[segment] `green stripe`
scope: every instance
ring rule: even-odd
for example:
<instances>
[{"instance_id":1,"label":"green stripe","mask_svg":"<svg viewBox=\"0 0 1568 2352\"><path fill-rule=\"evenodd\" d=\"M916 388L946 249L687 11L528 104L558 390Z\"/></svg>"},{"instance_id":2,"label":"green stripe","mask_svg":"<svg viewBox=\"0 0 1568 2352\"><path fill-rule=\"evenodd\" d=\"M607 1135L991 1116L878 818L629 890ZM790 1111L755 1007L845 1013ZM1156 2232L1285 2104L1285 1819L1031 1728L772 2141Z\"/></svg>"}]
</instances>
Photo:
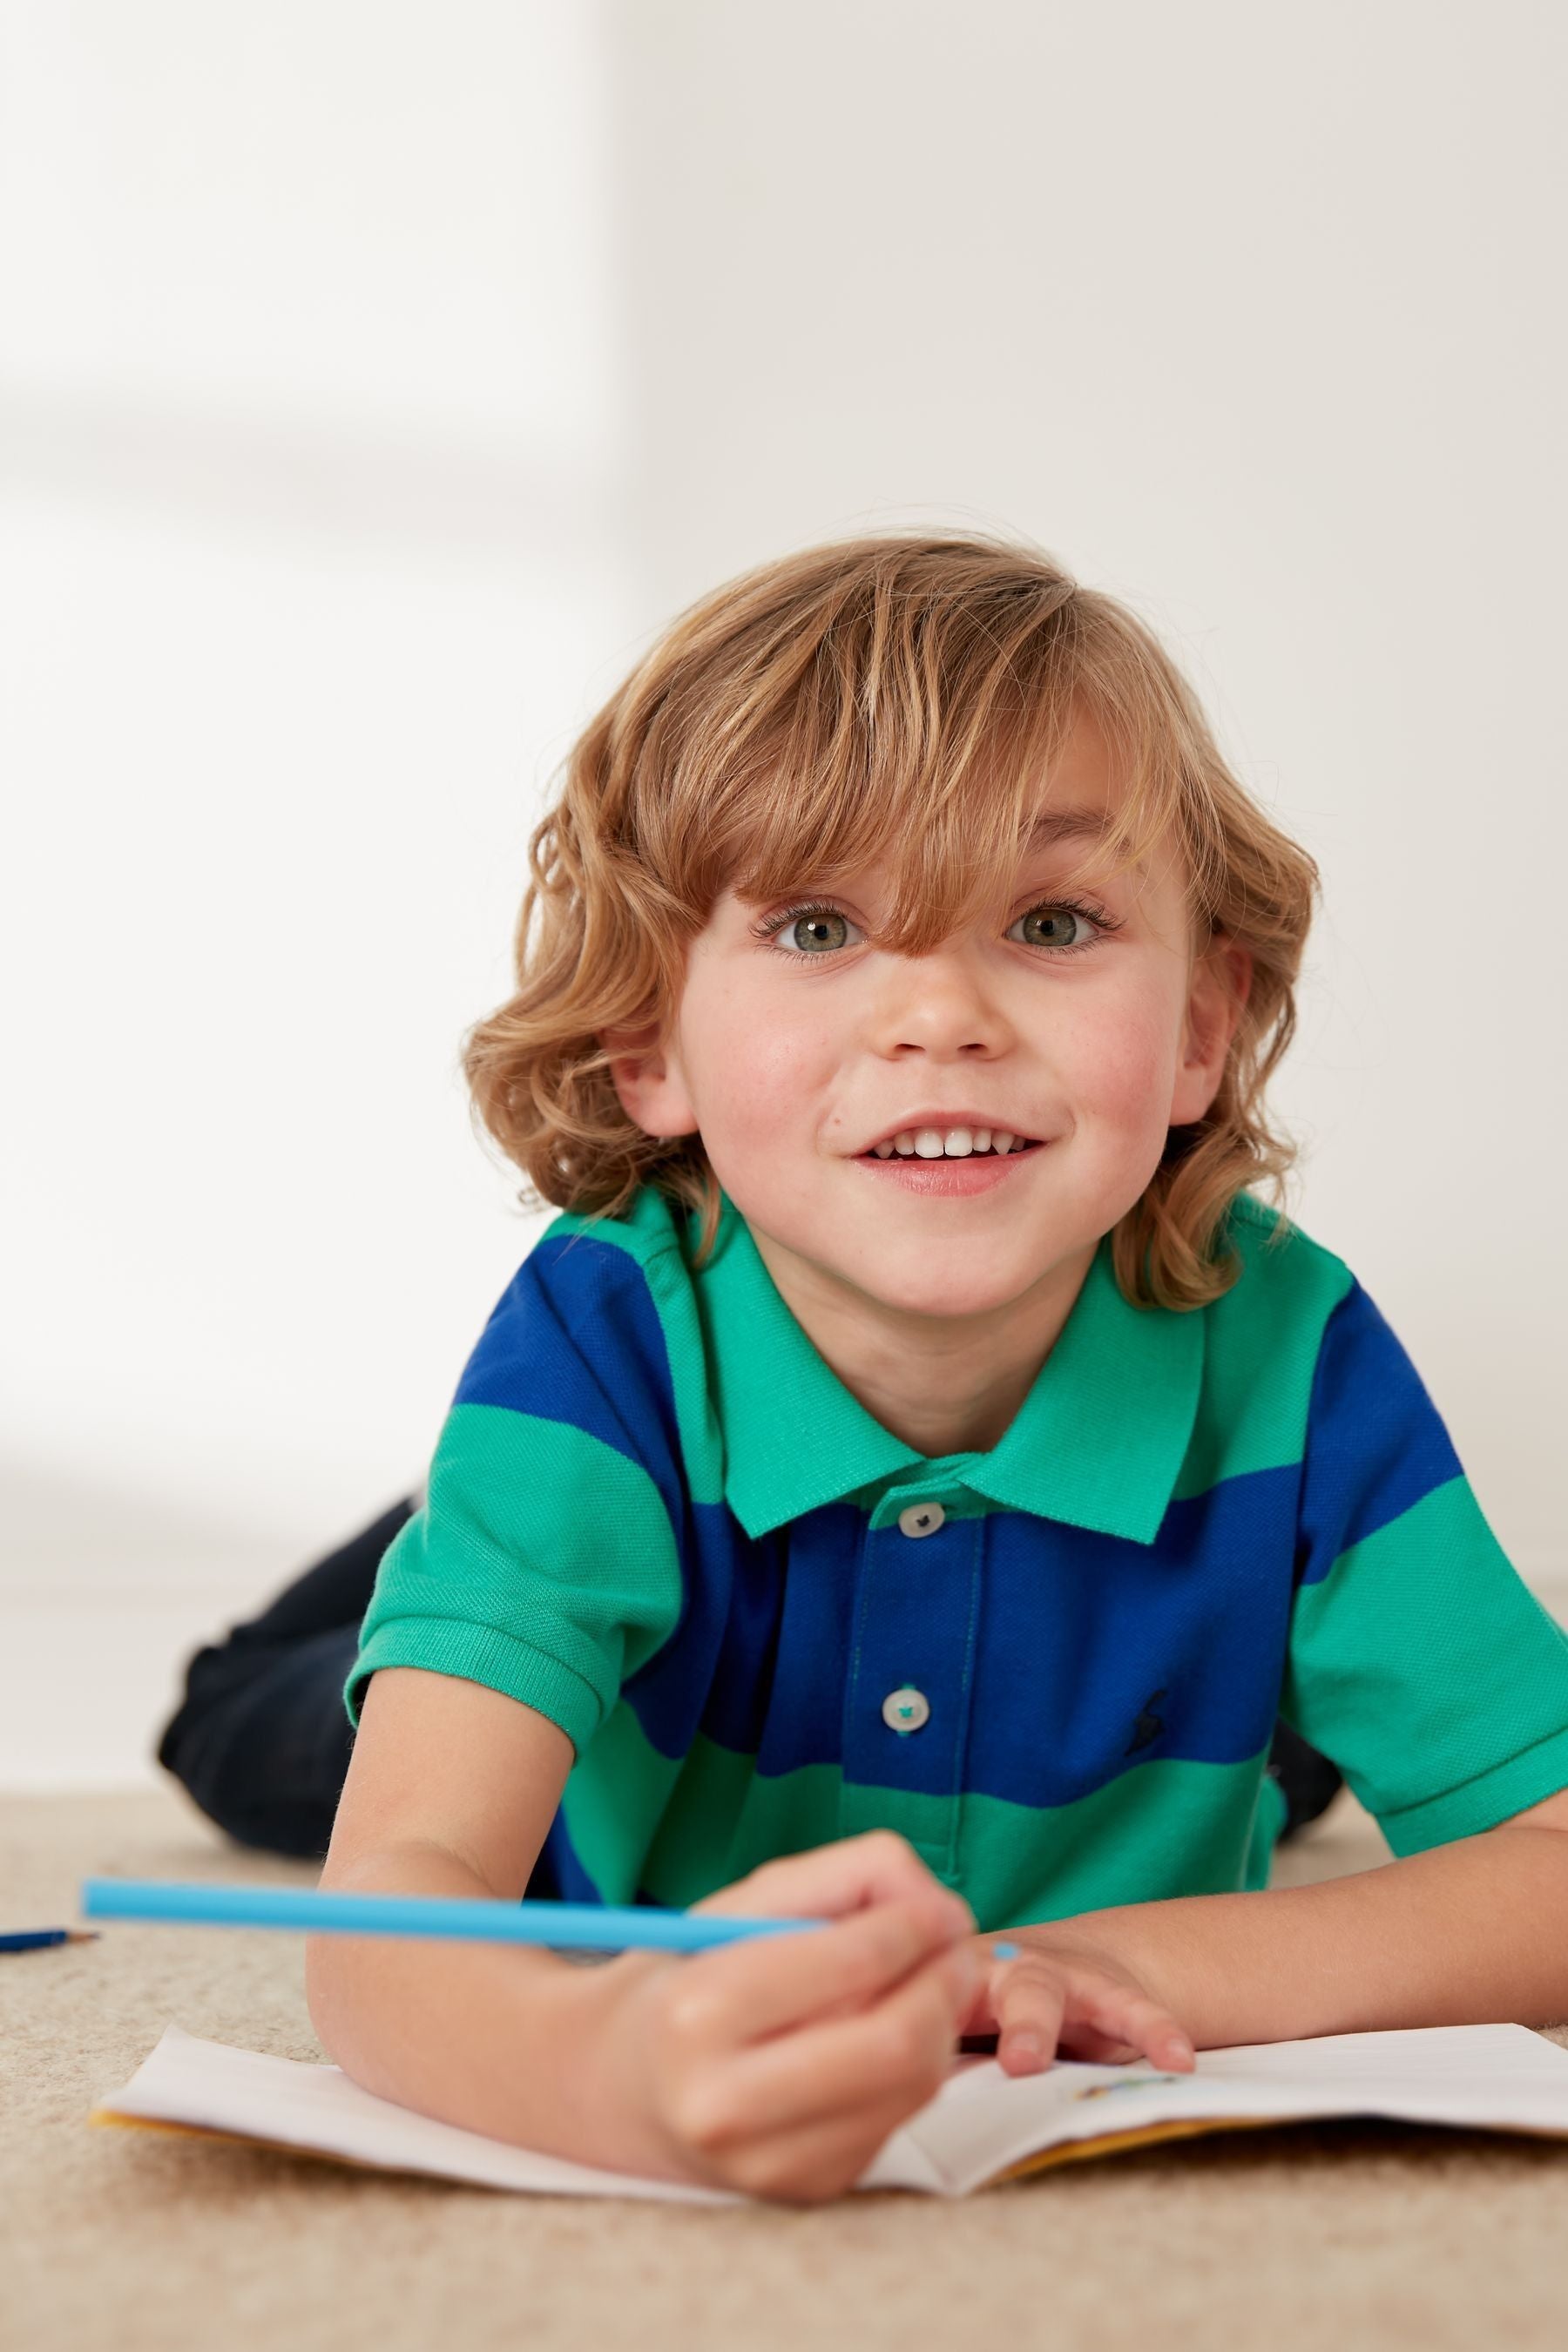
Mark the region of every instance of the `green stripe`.
<instances>
[{"instance_id":1,"label":"green stripe","mask_svg":"<svg viewBox=\"0 0 1568 2352\"><path fill-rule=\"evenodd\" d=\"M662 1644L678 1622L683 1591L676 1540L663 1500L647 1472L622 1453L574 1426L490 1405L468 1403L449 1411L432 1464L426 1502L384 1554L344 1698L355 1727L360 1687L373 1664L409 1664L461 1675L487 1633L495 1671L479 1676L532 1706L547 1684L568 1695L561 1707L542 1706L582 1748L616 1701L621 1685ZM535 1656L550 1664L522 1671L519 1660Z\"/></svg>"},{"instance_id":2,"label":"green stripe","mask_svg":"<svg viewBox=\"0 0 1568 2352\"><path fill-rule=\"evenodd\" d=\"M579 1751L588 1745L604 1716L599 1691L558 1660L496 1629L426 1617L384 1616L367 1638L363 1636L343 1696L351 1723L358 1729L364 1686L383 1667L413 1667L475 1682L500 1692L535 1709L563 1729Z\"/></svg>"},{"instance_id":3,"label":"green stripe","mask_svg":"<svg viewBox=\"0 0 1568 2352\"><path fill-rule=\"evenodd\" d=\"M1304 1454L1310 1391L1324 1326L1353 1280L1348 1265L1298 1228L1288 1227L1282 1243L1268 1238L1279 1226L1275 1211L1244 1194L1233 1204L1230 1234L1245 1268L1237 1283L1205 1310L1207 1326L1204 1381L1192 1437L1173 1497L1184 1500L1205 1492L1225 1479L1299 1463Z\"/></svg>"},{"instance_id":4,"label":"green stripe","mask_svg":"<svg viewBox=\"0 0 1568 2352\"><path fill-rule=\"evenodd\" d=\"M830 1843L871 1825L886 1826L929 1853L947 1848L952 1810L951 1801L846 1784L838 1765L809 1766L778 1776L759 1775L754 1760L699 1736L685 1760L658 1756L624 1700L570 1775L563 1801L566 1826L578 1856L607 1902L630 1904L640 1895L684 1907L777 1856ZM1259 1755L1238 1765L1160 1760L1132 1767L1093 1795L1056 1809L1037 1809L973 1792L959 1800L958 1865L939 1874L969 1900L981 1928L1043 1921L1113 1905L1264 1886L1285 1805Z\"/></svg>"},{"instance_id":5,"label":"green stripe","mask_svg":"<svg viewBox=\"0 0 1568 2352\"><path fill-rule=\"evenodd\" d=\"M1433 1490L1390 1523L1341 1554L1324 1579L1297 1594L1280 1712L1334 1760L1362 1803L1377 1817L1396 1855L1488 1828L1562 1787L1568 1777L1568 1637L1528 1589L1496 1539L1463 1474Z\"/></svg>"},{"instance_id":6,"label":"green stripe","mask_svg":"<svg viewBox=\"0 0 1568 2352\"><path fill-rule=\"evenodd\" d=\"M1568 1727L1564 1727L1460 1786L1382 1818L1380 1824L1394 1853L1402 1858L1449 1841L1486 1832L1568 1787Z\"/></svg>"},{"instance_id":7,"label":"green stripe","mask_svg":"<svg viewBox=\"0 0 1568 2352\"><path fill-rule=\"evenodd\" d=\"M570 1842L605 1901L625 1904L637 1899L639 1867L682 1774L682 1762L662 1756L647 1738L630 1706L622 1699L611 1710L592 1744L569 1774L563 1792L562 1808Z\"/></svg>"}]
</instances>

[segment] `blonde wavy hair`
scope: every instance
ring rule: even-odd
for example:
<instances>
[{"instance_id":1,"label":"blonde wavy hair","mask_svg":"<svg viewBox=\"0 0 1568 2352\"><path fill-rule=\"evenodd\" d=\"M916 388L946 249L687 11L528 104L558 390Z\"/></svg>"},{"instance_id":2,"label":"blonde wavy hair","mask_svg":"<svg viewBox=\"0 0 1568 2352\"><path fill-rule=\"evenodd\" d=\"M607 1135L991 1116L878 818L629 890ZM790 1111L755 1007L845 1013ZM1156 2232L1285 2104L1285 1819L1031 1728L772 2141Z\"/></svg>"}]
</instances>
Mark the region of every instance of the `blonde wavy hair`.
<instances>
[{"instance_id":1,"label":"blonde wavy hair","mask_svg":"<svg viewBox=\"0 0 1568 2352\"><path fill-rule=\"evenodd\" d=\"M1194 693L1146 625L1110 595L1082 587L1044 551L995 537L933 533L861 536L789 555L729 582L679 616L589 723L567 757L558 796L529 838L530 879L515 930L516 993L467 1034L462 1056L476 1117L528 1181L518 1199L592 1216L621 1214L640 1184L653 1182L701 1218L697 1265L707 1262L721 1215L720 1186L699 1136L652 1137L628 1118L616 1089L601 1033L631 1030L654 1042L679 1004L688 950L724 888L759 904L887 864L887 947L918 955L987 913L1009 889L1052 760L1082 703L1094 713L1125 781L1110 836L1083 863L1137 859L1169 835L1184 857L1196 954L1222 937L1251 950L1252 978L1213 1105L1194 1126L1171 1129L1159 1169L1112 1234L1115 1278L1132 1304L1194 1309L1224 1294L1241 1270L1222 1233L1236 1196L1260 1181L1271 1184L1285 1238L1283 1181L1298 1152L1267 1123L1263 1091L1296 1026L1293 989L1320 881L1314 860L1270 823L1225 765Z\"/></svg>"}]
</instances>

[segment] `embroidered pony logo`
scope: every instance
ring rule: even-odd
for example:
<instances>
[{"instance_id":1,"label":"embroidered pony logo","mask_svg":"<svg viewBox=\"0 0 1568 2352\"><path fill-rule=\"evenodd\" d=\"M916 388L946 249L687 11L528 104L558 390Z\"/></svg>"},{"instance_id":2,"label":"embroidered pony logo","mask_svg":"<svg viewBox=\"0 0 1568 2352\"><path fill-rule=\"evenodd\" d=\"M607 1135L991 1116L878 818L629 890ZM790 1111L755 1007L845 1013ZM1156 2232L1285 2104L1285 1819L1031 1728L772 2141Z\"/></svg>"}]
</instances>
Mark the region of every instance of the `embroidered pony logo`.
<instances>
[{"instance_id":1,"label":"embroidered pony logo","mask_svg":"<svg viewBox=\"0 0 1568 2352\"><path fill-rule=\"evenodd\" d=\"M1122 1754L1131 1755L1147 1746L1159 1737L1164 1727L1163 1717L1152 1712L1157 1702L1166 1695L1168 1686L1161 1686L1151 1694L1140 1712L1134 1726L1131 1739Z\"/></svg>"}]
</instances>

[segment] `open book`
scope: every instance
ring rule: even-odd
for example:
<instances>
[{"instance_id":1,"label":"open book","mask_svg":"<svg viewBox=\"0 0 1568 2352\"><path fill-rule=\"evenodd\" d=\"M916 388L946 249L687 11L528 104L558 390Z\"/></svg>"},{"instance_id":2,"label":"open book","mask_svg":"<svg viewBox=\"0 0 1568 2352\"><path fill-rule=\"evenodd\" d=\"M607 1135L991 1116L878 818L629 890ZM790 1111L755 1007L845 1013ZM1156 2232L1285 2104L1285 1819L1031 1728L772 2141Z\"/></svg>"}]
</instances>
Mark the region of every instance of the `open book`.
<instances>
[{"instance_id":1,"label":"open book","mask_svg":"<svg viewBox=\"0 0 1568 2352\"><path fill-rule=\"evenodd\" d=\"M907 2189L956 2198L999 2179L1193 2133L1337 2116L1379 2116L1434 2125L1507 2129L1568 2138L1568 2052L1516 2023L1366 2032L1199 2052L1194 2074L1166 2074L1142 2062L1116 2065L1059 2061L1035 2076L1007 2077L994 2057L961 2057L935 2097L889 2138L855 2189ZM91 2110L90 2123L174 2129L506 2189L724 2204L746 2201L733 2193L598 2170L460 2128L368 2094L335 2066L288 2061L194 2037L171 2025L128 2084Z\"/></svg>"}]
</instances>

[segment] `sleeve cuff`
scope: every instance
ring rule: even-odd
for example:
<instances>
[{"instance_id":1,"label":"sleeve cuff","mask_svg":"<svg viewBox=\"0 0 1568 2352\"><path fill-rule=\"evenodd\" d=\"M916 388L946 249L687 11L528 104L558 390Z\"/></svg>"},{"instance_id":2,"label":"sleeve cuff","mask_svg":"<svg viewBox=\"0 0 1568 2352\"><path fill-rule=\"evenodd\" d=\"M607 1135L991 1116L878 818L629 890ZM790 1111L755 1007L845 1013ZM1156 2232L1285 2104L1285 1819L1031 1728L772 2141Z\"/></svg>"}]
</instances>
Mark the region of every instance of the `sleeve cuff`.
<instances>
[{"instance_id":1,"label":"sleeve cuff","mask_svg":"<svg viewBox=\"0 0 1568 2352\"><path fill-rule=\"evenodd\" d=\"M1568 1786L1568 1726L1448 1791L1393 1811L1381 1811L1375 1815L1393 1853L1398 1859L1490 1829Z\"/></svg>"},{"instance_id":2,"label":"sleeve cuff","mask_svg":"<svg viewBox=\"0 0 1568 2352\"><path fill-rule=\"evenodd\" d=\"M514 1698L546 1716L564 1732L579 1755L602 1721L605 1709L597 1691L571 1667L500 1630L481 1624L422 1617L390 1618L378 1625L357 1654L342 1694L349 1721L357 1733L363 1686L374 1672L384 1666L414 1666L479 1683Z\"/></svg>"}]
</instances>

